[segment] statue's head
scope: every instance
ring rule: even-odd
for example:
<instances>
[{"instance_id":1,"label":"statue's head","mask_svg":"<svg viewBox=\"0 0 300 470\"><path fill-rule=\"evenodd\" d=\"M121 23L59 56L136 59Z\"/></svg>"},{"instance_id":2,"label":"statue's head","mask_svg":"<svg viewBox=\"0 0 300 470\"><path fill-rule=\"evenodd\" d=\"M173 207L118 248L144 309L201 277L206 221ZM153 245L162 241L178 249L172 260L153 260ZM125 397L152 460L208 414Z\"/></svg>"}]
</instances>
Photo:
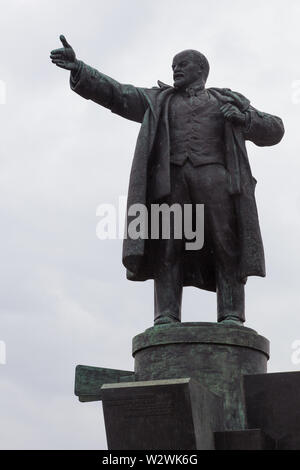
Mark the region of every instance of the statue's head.
<instances>
[{"instance_id":1,"label":"statue's head","mask_svg":"<svg viewBox=\"0 0 300 470\"><path fill-rule=\"evenodd\" d=\"M186 50L179 53L174 57L172 65L174 81L174 88L186 88L198 81L204 85L205 85L209 72L210 67L208 61L205 56L201 53L195 50Z\"/></svg>"}]
</instances>

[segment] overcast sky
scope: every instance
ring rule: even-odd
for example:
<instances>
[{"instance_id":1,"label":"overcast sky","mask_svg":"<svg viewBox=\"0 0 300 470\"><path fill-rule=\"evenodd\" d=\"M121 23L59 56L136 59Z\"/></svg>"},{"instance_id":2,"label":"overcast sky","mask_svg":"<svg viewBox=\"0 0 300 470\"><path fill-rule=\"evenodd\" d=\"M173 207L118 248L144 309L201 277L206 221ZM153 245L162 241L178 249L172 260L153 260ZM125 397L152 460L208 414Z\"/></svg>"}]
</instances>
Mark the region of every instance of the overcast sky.
<instances>
[{"instance_id":1,"label":"overcast sky","mask_svg":"<svg viewBox=\"0 0 300 470\"><path fill-rule=\"evenodd\" d=\"M6 85L6 103L0 105L0 210L1 218L0 341L6 341L7 365L0 365L0 445L2 449L106 449L106 443L101 403L80 404L73 394L75 365L83 364L132 370L131 343L132 337L150 327L153 321L153 282L135 283L127 282L121 260L122 241L99 241L96 236L96 209L100 203L116 203L120 195L126 195L131 162L139 125L122 119L97 105L81 98L69 89L69 73L54 66L49 59L50 50L60 46L59 35L63 33L82 60L122 82L151 87L159 80L172 84L171 63L174 54L187 48L198 49L207 55L212 66L208 86L229 87L246 95L256 108L283 117L286 129L285 139L276 147L258 148L249 143L248 147L253 173L258 181L257 198L267 263L267 279L250 278L246 292L246 324L271 340L270 372L298 370L300 366L291 361L292 343L300 338L299 286L300 188L300 71L299 0L221 0L151 1L135 0L0 0L0 80ZM216 321L216 300L214 294L187 287L184 292L183 321Z\"/></svg>"}]
</instances>

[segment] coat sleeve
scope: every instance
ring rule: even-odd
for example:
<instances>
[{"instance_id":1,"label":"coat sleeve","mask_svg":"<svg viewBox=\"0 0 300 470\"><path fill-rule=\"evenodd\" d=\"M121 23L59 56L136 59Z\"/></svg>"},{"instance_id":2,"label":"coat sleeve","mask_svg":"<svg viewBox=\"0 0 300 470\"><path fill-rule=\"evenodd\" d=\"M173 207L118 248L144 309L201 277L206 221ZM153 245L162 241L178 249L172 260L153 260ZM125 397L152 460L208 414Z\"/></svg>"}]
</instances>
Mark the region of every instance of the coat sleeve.
<instances>
[{"instance_id":1,"label":"coat sleeve","mask_svg":"<svg viewBox=\"0 0 300 470\"><path fill-rule=\"evenodd\" d=\"M149 105L146 95L143 88L138 88L131 85L126 85L122 84L80 61L78 70L75 75L71 73L70 80L71 89L84 98L92 100L98 104L107 108L113 112L127 119L138 122L142 122L145 113Z\"/></svg>"},{"instance_id":2,"label":"coat sleeve","mask_svg":"<svg viewBox=\"0 0 300 470\"><path fill-rule=\"evenodd\" d=\"M282 118L258 111L254 107L250 106L246 112L246 127L244 131L244 135L245 139L251 141L259 146L270 146L275 145L280 142L283 137L285 131L283 123L281 119Z\"/></svg>"}]
</instances>

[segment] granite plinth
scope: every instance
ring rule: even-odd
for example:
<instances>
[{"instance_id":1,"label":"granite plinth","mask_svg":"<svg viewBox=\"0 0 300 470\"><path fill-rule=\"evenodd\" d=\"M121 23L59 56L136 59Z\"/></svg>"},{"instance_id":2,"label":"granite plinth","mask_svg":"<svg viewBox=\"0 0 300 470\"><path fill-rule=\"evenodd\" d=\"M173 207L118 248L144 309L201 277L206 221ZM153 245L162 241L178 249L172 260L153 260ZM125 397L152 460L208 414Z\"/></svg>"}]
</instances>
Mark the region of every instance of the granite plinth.
<instances>
[{"instance_id":1,"label":"granite plinth","mask_svg":"<svg viewBox=\"0 0 300 470\"><path fill-rule=\"evenodd\" d=\"M108 446L109 450L211 450L215 449L214 431L222 430L223 412L220 399L192 379L167 380L103 385L102 390L103 407Z\"/></svg>"},{"instance_id":2,"label":"granite plinth","mask_svg":"<svg viewBox=\"0 0 300 470\"><path fill-rule=\"evenodd\" d=\"M259 429L250 429L246 430L237 431L215 432L215 442L216 450L274 450L276 446L275 441Z\"/></svg>"},{"instance_id":3,"label":"granite plinth","mask_svg":"<svg viewBox=\"0 0 300 470\"><path fill-rule=\"evenodd\" d=\"M248 422L250 427L258 427L273 438L277 443L277 449L284 450L300 450L300 408L299 404L300 390L300 372L287 372L283 373L275 373L259 375L245 376L244 383L247 417Z\"/></svg>"},{"instance_id":4,"label":"granite plinth","mask_svg":"<svg viewBox=\"0 0 300 470\"><path fill-rule=\"evenodd\" d=\"M211 323L181 323L155 326L147 330L133 339L133 354L135 361L135 381L146 381L166 379L176 379L186 377L194 378L197 382L214 394L221 398L224 405L224 430L239 430L247 428L242 377L246 374L264 374L267 370L267 363L269 356L269 341L255 331L246 327Z\"/></svg>"}]
</instances>

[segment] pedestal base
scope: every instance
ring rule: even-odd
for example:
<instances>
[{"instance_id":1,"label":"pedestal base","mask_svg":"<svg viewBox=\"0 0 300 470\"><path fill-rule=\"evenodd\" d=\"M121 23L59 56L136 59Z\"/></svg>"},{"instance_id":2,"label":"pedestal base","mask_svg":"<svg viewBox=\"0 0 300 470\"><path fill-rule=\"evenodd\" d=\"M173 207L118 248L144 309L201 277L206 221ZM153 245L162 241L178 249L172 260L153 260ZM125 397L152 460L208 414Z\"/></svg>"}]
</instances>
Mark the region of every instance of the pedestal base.
<instances>
[{"instance_id":1,"label":"pedestal base","mask_svg":"<svg viewBox=\"0 0 300 470\"><path fill-rule=\"evenodd\" d=\"M75 392L81 401L103 400L103 404L109 449L135 449L170 450L189 449L253 449L262 450L271 449L300 450L300 416L298 404L300 391L300 372L266 374L269 351L269 342L250 328L212 323L185 323L156 326L133 338L133 355L135 359L135 372L84 366L76 366Z\"/></svg>"},{"instance_id":2,"label":"pedestal base","mask_svg":"<svg viewBox=\"0 0 300 470\"><path fill-rule=\"evenodd\" d=\"M206 389L191 379L185 379L116 384L110 384L102 386L103 406L108 445L109 450L211 450L215 449L214 431L222 429L223 413L221 401Z\"/></svg>"},{"instance_id":3,"label":"pedestal base","mask_svg":"<svg viewBox=\"0 0 300 470\"><path fill-rule=\"evenodd\" d=\"M147 330L133 339L133 354L135 361L135 381L146 381L166 379L193 378L200 384L214 394L221 398L224 408L224 430L241 430L247 428L242 378L245 374L264 374L267 370L267 363L269 356L269 341L250 328L236 326L211 323L181 323L155 326Z\"/></svg>"},{"instance_id":4,"label":"pedestal base","mask_svg":"<svg viewBox=\"0 0 300 470\"><path fill-rule=\"evenodd\" d=\"M260 428L277 442L277 449L284 450L300 450L300 409L299 405L300 389L300 372L288 372L284 373L276 373L260 375L244 376L244 385L246 404L248 426Z\"/></svg>"},{"instance_id":5,"label":"pedestal base","mask_svg":"<svg viewBox=\"0 0 300 470\"><path fill-rule=\"evenodd\" d=\"M276 446L276 442L262 431L259 429L250 429L248 430L237 431L217 432L215 434L215 445L217 450L275 450Z\"/></svg>"}]
</instances>

